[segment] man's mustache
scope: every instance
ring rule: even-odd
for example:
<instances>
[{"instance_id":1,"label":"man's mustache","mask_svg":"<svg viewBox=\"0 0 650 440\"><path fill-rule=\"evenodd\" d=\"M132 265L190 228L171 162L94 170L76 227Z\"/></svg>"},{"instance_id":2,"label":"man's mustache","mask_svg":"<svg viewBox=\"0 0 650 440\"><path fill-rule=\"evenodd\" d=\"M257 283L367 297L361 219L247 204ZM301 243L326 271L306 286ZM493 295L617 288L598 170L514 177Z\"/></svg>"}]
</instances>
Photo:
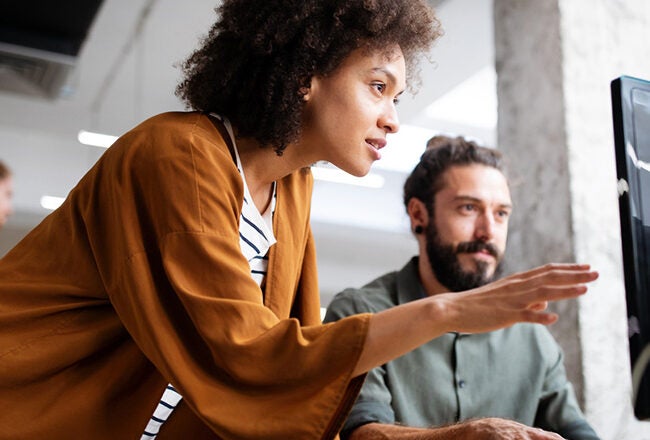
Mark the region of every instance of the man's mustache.
<instances>
[{"instance_id":1,"label":"man's mustache","mask_svg":"<svg viewBox=\"0 0 650 440\"><path fill-rule=\"evenodd\" d=\"M494 244L481 241L472 241L468 242L462 242L457 245L456 249L456 253L474 253L482 251L486 251L496 259L498 260L500 257L500 252Z\"/></svg>"}]
</instances>

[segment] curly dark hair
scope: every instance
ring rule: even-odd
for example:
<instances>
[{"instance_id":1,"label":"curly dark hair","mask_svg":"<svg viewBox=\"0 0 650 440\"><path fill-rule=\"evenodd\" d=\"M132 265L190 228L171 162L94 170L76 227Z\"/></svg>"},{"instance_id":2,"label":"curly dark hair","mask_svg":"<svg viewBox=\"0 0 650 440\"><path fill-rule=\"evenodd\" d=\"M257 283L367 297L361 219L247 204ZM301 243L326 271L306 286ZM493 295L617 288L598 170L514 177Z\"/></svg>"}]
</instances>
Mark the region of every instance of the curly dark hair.
<instances>
[{"instance_id":1,"label":"curly dark hair","mask_svg":"<svg viewBox=\"0 0 650 440\"><path fill-rule=\"evenodd\" d=\"M216 10L220 17L201 45L182 65L185 78L177 87L176 94L192 109L204 112L214 112L230 118L240 137L252 137L265 146L273 146L280 156L288 143L296 140L300 134L305 93L313 76L330 74L353 50L365 47L370 50L387 49L397 43L404 54L410 78L416 65L416 55L426 51L441 33L439 22L425 0L225 0Z\"/></svg>"},{"instance_id":2,"label":"curly dark hair","mask_svg":"<svg viewBox=\"0 0 650 440\"><path fill-rule=\"evenodd\" d=\"M497 150L481 146L474 142L461 137L450 137L442 135L437 135L428 140L426 150L422 155L419 162L405 182L403 200L404 204L408 209L408 203L413 198L417 198L425 204L429 215L433 215L434 203L434 197L444 184L442 176L451 166L463 166L477 164L488 166L496 169L505 174L505 165L501 153Z\"/></svg>"}]
</instances>

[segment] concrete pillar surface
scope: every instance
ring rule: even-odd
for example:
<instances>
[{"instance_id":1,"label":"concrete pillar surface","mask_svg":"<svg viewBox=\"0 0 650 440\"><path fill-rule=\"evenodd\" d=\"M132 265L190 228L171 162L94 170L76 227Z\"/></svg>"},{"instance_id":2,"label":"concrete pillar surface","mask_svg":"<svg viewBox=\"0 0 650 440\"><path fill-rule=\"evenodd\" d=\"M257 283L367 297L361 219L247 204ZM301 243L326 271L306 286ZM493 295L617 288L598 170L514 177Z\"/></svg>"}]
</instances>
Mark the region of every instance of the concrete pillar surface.
<instances>
[{"instance_id":1,"label":"concrete pillar surface","mask_svg":"<svg viewBox=\"0 0 650 440\"><path fill-rule=\"evenodd\" d=\"M509 159L516 212L512 220L508 249L510 270L520 270L550 261L576 261L589 263L601 273L600 278L581 299L554 305L562 319L550 329L565 351L569 377L574 382L587 417L604 440L650 440L650 423L637 421L632 414L625 304L611 114L610 81L623 74L650 79L650 3L646 0L546 0L542 1L494 0L495 56L499 105L498 144Z\"/></svg>"}]
</instances>

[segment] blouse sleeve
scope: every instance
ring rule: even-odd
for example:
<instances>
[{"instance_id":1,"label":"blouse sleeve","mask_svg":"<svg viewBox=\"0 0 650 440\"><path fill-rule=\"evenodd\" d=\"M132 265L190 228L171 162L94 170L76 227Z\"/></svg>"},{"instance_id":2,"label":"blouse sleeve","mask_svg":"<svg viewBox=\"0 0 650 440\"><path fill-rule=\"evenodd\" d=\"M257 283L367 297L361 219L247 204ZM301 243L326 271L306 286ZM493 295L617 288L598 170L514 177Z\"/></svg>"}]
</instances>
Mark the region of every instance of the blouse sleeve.
<instances>
[{"instance_id":1,"label":"blouse sleeve","mask_svg":"<svg viewBox=\"0 0 650 440\"><path fill-rule=\"evenodd\" d=\"M133 130L106 154L90 191L82 196L87 199L86 221L98 264L112 304L131 337L160 373L179 390L185 401L213 431L224 438L320 438L340 424L360 385L351 377L367 333L368 316L362 316L328 325L311 322L305 325L299 319L282 316L264 304L262 291L250 275L249 265L240 252L238 223L242 192L241 181L226 148L196 123L190 131L177 129L163 118L157 125ZM294 235L277 237L287 243L281 254L285 260L274 263L284 268L280 273L295 279L296 292L292 288L273 294L296 298L297 307L315 307L308 300L303 303L301 283L314 283L314 275L305 276L305 271L313 270L313 245L308 223L309 200L299 200L293 192L278 193L278 210L286 209L295 216Z\"/></svg>"}]
</instances>

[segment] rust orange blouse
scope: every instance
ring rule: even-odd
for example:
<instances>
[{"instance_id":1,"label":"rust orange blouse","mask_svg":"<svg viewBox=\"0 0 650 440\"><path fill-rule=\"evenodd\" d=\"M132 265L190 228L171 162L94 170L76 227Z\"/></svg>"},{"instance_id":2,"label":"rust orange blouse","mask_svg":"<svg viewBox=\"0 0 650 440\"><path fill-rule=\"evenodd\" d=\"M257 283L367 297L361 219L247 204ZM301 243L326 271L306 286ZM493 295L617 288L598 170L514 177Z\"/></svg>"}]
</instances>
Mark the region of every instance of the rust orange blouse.
<instances>
[{"instance_id":1,"label":"rust orange blouse","mask_svg":"<svg viewBox=\"0 0 650 440\"><path fill-rule=\"evenodd\" d=\"M333 439L356 396L363 377L351 378L367 332L369 315L361 315L321 326L314 244L309 224L312 177L308 170L297 171L278 182L274 229L278 242L272 247L264 296L250 275L248 263L239 250L238 224L243 196L242 182L221 135L204 114L178 112L154 116L121 137L73 189L65 201L0 261L0 439L138 439L168 381L185 397L159 435L160 440L179 438L246 439Z\"/></svg>"}]
</instances>

